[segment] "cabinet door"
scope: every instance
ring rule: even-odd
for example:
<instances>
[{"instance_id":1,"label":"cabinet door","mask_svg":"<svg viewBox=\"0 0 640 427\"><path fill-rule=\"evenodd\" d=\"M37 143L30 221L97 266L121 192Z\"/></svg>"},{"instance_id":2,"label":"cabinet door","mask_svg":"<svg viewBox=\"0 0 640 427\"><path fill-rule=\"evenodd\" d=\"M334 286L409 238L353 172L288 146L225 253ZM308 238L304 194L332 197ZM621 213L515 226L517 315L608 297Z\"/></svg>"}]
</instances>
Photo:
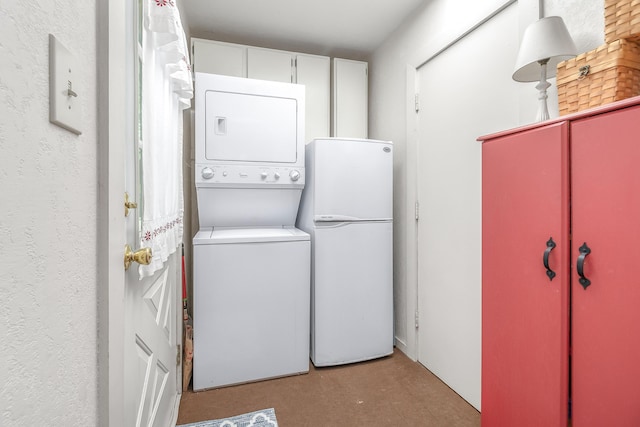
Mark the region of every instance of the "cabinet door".
<instances>
[{"instance_id":1,"label":"cabinet door","mask_svg":"<svg viewBox=\"0 0 640 427\"><path fill-rule=\"evenodd\" d=\"M296 56L296 83L305 85L306 108L305 113L305 142L307 143L314 138L326 137L330 136L330 115L330 57L310 55L302 55L300 54Z\"/></svg>"},{"instance_id":2,"label":"cabinet door","mask_svg":"<svg viewBox=\"0 0 640 427\"><path fill-rule=\"evenodd\" d=\"M350 138L367 138L368 134L368 64L364 62L341 59L333 59L333 90L332 136Z\"/></svg>"},{"instance_id":3,"label":"cabinet door","mask_svg":"<svg viewBox=\"0 0 640 427\"><path fill-rule=\"evenodd\" d=\"M200 39L192 39L194 71L199 72L232 76L239 77L246 77L246 60L247 50L245 46Z\"/></svg>"},{"instance_id":4,"label":"cabinet door","mask_svg":"<svg viewBox=\"0 0 640 427\"><path fill-rule=\"evenodd\" d=\"M565 122L489 141L483 144L483 183L482 362L482 427L520 426L545 427L566 426L568 401L568 281L569 233L568 128ZM557 246L549 254L549 266L556 275L550 280L543 265L543 255L551 237ZM464 269L464 259L459 266Z\"/></svg>"},{"instance_id":5,"label":"cabinet door","mask_svg":"<svg viewBox=\"0 0 640 427\"><path fill-rule=\"evenodd\" d=\"M249 47L247 53L247 59L248 67L247 74L248 78L281 82L292 83L292 63L293 59L292 55L288 52L274 50Z\"/></svg>"},{"instance_id":6,"label":"cabinet door","mask_svg":"<svg viewBox=\"0 0 640 427\"><path fill-rule=\"evenodd\" d=\"M580 248L585 242L591 251L584 260L583 273L591 282L585 290L580 283L577 272L572 273L572 379L573 427L593 427L608 426L625 427L640 426L640 276L637 271L640 266L640 253L637 247L640 235L640 107L635 107L575 122L572 126L572 209L573 237L571 262L577 263Z\"/></svg>"}]
</instances>

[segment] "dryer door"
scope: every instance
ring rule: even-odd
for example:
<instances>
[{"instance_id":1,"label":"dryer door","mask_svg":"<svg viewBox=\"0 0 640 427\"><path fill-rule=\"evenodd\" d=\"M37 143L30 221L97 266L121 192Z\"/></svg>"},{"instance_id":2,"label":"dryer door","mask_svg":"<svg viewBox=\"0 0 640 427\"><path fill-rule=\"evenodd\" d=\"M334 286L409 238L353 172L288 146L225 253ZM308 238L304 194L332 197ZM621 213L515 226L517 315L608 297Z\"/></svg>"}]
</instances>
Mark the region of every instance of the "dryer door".
<instances>
[{"instance_id":1,"label":"dryer door","mask_svg":"<svg viewBox=\"0 0 640 427\"><path fill-rule=\"evenodd\" d=\"M297 159L297 133L304 130L297 129L297 100L292 98L208 90L206 94L205 109L205 156L206 160L273 163L295 163Z\"/></svg>"}]
</instances>

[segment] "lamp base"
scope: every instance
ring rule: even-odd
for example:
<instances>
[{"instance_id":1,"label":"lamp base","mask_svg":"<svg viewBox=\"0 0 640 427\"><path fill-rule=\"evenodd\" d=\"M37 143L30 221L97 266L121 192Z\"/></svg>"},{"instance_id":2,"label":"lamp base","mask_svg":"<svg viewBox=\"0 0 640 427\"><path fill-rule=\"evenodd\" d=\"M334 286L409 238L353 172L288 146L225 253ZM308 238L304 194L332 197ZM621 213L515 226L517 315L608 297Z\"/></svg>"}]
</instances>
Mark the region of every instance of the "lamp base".
<instances>
[{"instance_id":1,"label":"lamp base","mask_svg":"<svg viewBox=\"0 0 640 427\"><path fill-rule=\"evenodd\" d=\"M538 105L538 110L536 120L539 122L547 120L550 118L548 109L547 104L547 90L551 85L547 80L547 67L548 59L538 61L541 67L540 81L536 86L539 92L538 97L539 102Z\"/></svg>"}]
</instances>

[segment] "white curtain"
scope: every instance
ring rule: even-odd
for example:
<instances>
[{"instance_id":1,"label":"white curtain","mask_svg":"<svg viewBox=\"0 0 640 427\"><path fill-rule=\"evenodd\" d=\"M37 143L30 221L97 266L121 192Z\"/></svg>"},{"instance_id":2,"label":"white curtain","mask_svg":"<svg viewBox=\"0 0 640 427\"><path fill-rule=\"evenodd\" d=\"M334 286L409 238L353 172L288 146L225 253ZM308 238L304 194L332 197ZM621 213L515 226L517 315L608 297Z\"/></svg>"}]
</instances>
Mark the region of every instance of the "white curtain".
<instances>
[{"instance_id":1,"label":"white curtain","mask_svg":"<svg viewBox=\"0 0 640 427\"><path fill-rule=\"evenodd\" d=\"M143 200L142 205L143 216L142 221L141 246L151 248L153 255L150 265L139 267L140 278L149 276L163 267L164 263L182 241L183 229L182 154L182 110L190 107L193 89L187 43L175 0L144 0L144 18L141 92L142 96L142 139L141 144L142 156L141 167Z\"/></svg>"}]
</instances>

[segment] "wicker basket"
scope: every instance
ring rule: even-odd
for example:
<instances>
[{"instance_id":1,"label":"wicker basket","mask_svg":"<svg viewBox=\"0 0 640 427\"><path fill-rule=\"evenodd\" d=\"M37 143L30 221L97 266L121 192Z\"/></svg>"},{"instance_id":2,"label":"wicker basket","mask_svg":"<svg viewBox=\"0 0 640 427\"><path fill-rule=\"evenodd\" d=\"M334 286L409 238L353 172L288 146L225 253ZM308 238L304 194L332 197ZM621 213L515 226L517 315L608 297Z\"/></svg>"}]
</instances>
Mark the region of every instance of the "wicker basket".
<instances>
[{"instance_id":1,"label":"wicker basket","mask_svg":"<svg viewBox=\"0 0 640 427\"><path fill-rule=\"evenodd\" d=\"M640 95L640 44L622 39L599 47L596 49L579 55L575 58L559 63L557 70L557 79L559 110L559 114L562 115L602 105L634 96Z\"/></svg>"},{"instance_id":2,"label":"wicker basket","mask_svg":"<svg viewBox=\"0 0 640 427\"><path fill-rule=\"evenodd\" d=\"M640 42L640 0L605 0L605 43L611 43L619 39L625 39Z\"/></svg>"}]
</instances>

